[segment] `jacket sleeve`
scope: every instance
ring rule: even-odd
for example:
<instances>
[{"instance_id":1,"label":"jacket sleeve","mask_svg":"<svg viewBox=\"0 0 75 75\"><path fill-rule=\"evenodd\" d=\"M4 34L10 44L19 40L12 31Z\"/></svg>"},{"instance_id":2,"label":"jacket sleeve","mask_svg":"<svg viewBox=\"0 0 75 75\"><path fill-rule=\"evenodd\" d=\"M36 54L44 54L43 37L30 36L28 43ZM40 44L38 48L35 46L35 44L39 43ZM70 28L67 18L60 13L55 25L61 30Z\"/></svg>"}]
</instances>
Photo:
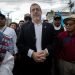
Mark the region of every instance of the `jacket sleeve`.
<instances>
[{"instance_id":1,"label":"jacket sleeve","mask_svg":"<svg viewBox=\"0 0 75 75\"><path fill-rule=\"evenodd\" d=\"M48 33L49 31L49 40L48 38L49 45L48 43L47 47L49 53L49 56L53 56L55 51L55 48L57 44L57 38L55 34L54 27L51 25L53 24L50 25L48 31L49 29Z\"/></svg>"},{"instance_id":2,"label":"jacket sleeve","mask_svg":"<svg viewBox=\"0 0 75 75\"><path fill-rule=\"evenodd\" d=\"M18 36L17 43L18 53L22 55L23 57L23 55L27 55L28 53L29 48L26 42L25 35L23 34L27 34L25 30L26 30L25 27L26 26L23 26L20 31L19 38ZM24 33L24 31L25 31L25 32Z\"/></svg>"}]
</instances>

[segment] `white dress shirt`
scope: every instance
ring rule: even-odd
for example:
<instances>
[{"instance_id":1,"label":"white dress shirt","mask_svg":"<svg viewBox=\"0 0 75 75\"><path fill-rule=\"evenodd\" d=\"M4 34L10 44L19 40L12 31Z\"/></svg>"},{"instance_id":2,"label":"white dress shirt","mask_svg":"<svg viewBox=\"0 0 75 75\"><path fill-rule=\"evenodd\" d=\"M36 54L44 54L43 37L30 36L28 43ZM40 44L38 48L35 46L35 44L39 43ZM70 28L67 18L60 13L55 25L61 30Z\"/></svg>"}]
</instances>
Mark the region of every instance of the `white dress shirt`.
<instances>
[{"instance_id":1,"label":"white dress shirt","mask_svg":"<svg viewBox=\"0 0 75 75\"><path fill-rule=\"evenodd\" d=\"M41 43L42 39L41 41L42 35L42 23L38 24L34 24L35 31L36 41L36 46L37 52L41 51L42 50ZM29 49L28 54L29 57L31 57L33 52L33 50L31 49Z\"/></svg>"}]
</instances>

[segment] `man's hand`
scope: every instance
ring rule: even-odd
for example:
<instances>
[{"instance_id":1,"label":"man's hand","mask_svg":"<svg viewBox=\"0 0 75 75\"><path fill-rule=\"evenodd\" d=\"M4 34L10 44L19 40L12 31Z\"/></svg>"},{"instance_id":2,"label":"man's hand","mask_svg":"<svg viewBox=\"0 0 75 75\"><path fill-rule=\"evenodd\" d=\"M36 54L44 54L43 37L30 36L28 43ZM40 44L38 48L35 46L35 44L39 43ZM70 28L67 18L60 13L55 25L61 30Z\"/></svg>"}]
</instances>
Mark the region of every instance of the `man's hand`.
<instances>
[{"instance_id":1,"label":"man's hand","mask_svg":"<svg viewBox=\"0 0 75 75\"><path fill-rule=\"evenodd\" d=\"M35 62L44 62L46 59L44 51L39 51L41 52L33 52L32 54L32 58L33 58Z\"/></svg>"},{"instance_id":2,"label":"man's hand","mask_svg":"<svg viewBox=\"0 0 75 75\"><path fill-rule=\"evenodd\" d=\"M43 50L45 56L46 58L49 54L47 49Z\"/></svg>"}]
</instances>

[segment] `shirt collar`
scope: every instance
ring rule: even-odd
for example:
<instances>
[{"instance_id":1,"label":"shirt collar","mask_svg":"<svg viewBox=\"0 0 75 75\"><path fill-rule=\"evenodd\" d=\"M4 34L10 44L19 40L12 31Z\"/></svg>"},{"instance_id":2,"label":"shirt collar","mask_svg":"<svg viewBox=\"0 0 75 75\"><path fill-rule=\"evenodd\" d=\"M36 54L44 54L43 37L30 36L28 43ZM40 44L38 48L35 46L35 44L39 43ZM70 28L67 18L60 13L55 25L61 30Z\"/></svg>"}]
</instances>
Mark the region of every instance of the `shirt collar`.
<instances>
[{"instance_id":1,"label":"shirt collar","mask_svg":"<svg viewBox=\"0 0 75 75\"><path fill-rule=\"evenodd\" d=\"M61 26L60 24L57 28L54 24L54 29L56 30L60 30Z\"/></svg>"},{"instance_id":2,"label":"shirt collar","mask_svg":"<svg viewBox=\"0 0 75 75\"><path fill-rule=\"evenodd\" d=\"M39 25L37 26L42 25L42 21L39 23L38 24L32 21L34 24L35 25Z\"/></svg>"}]
</instances>

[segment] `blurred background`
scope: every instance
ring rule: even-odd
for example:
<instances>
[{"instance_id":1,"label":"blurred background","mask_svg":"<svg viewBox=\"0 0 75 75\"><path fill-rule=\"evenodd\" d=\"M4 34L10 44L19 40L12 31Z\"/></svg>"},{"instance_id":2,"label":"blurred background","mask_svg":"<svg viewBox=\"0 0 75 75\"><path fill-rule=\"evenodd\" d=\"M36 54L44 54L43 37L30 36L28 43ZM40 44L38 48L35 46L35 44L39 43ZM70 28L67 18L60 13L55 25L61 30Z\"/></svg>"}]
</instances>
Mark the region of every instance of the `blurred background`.
<instances>
[{"instance_id":1,"label":"blurred background","mask_svg":"<svg viewBox=\"0 0 75 75\"><path fill-rule=\"evenodd\" d=\"M37 3L41 6L42 10L42 19L47 19L51 22L53 15L58 14L63 16L64 18L70 15L70 14L74 14L75 12L75 0L0 0L0 12L6 15L6 16L8 20L8 22L14 21L15 22L20 22L18 21L24 19L24 14L29 13L30 13L30 5L33 3Z\"/></svg>"}]
</instances>

